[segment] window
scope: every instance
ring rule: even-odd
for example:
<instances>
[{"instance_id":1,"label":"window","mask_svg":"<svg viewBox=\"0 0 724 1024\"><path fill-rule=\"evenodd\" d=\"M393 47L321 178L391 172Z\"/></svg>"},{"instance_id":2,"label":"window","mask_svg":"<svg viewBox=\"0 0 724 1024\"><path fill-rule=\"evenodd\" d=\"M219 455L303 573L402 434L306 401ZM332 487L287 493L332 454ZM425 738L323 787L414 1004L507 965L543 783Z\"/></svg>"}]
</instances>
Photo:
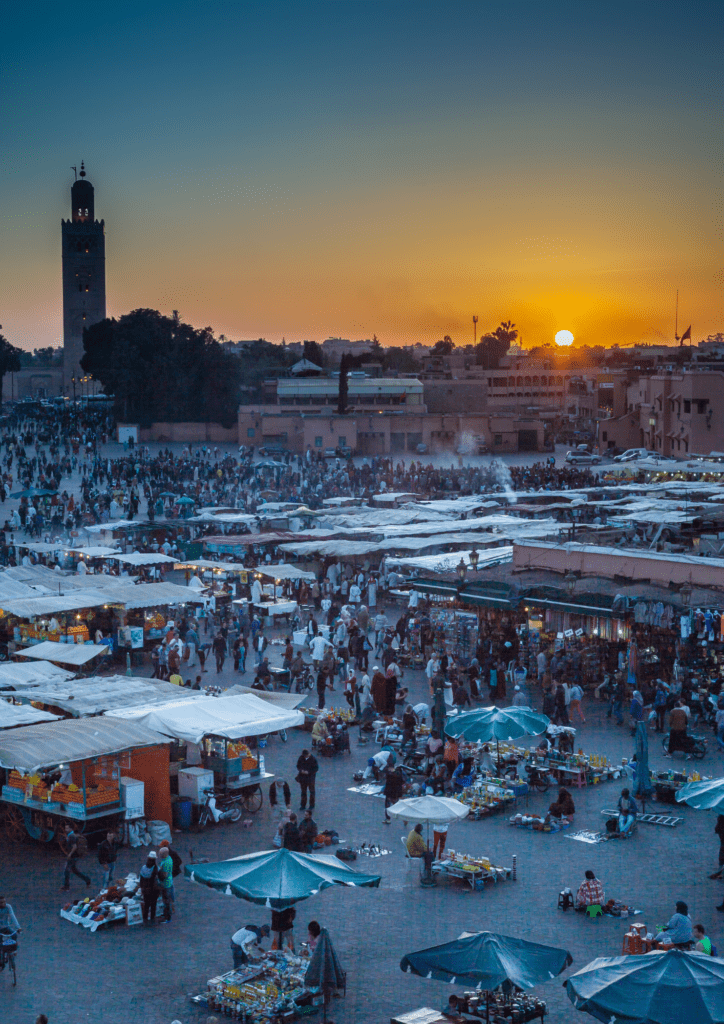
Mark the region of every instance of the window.
<instances>
[{"instance_id":1,"label":"window","mask_svg":"<svg viewBox=\"0 0 724 1024\"><path fill-rule=\"evenodd\" d=\"M319 436L315 436L315 447L321 448L323 444L323 437Z\"/></svg>"},{"instance_id":2,"label":"window","mask_svg":"<svg viewBox=\"0 0 724 1024\"><path fill-rule=\"evenodd\" d=\"M247 429L247 438L249 438L253 439L255 436L255 428L251 427Z\"/></svg>"},{"instance_id":3,"label":"window","mask_svg":"<svg viewBox=\"0 0 724 1024\"><path fill-rule=\"evenodd\" d=\"M503 441L503 439L502 434L495 434L494 437L494 446L498 446L502 445Z\"/></svg>"},{"instance_id":4,"label":"window","mask_svg":"<svg viewBox=\"0 0 724 1024\"><path fill-rule=\"evenodd\" d=\"M697 408L697 413L701 415L707 413L708 399L700 399L695 401Z\"/></svg>"},{"instance_id":5,"label":"window","mask_svg":"<svg viewBox=\"0 0 724 1024\"><path fill-rule=\"evenodd\" d=\"M347 443L347 441L346 436L339 436L338 439L338 446L341 447L346 447Z\"/></svg>"},{"instance_id":6,"label":"window","mask_svg":"<svg viewBox=\"0 0 724 1024\"><path fill-rule=\"evenodd\" d=\"M684 412L687 413L691 413L691 401L689 400L684 400Z\"/></svg>"}]
</instances>

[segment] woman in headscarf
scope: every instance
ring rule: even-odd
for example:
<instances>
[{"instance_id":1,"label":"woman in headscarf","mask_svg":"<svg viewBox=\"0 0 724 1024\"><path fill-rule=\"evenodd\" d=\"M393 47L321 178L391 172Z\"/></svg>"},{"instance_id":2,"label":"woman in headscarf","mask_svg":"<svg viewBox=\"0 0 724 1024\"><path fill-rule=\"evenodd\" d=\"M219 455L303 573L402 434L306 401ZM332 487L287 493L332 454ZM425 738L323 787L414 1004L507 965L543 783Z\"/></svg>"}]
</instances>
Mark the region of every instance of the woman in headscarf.
<instances>
[{"instance_id":1,"label":"woman in headscarf","mask_svg":"<svg viewBox=\"0 0 724 1024\"><path fill-rule=\"evenodd\" d=\"M316 745L324 745L330 734L324 717L320 715L317 717L312 730L312 738Z\"/></svg>"},{"instance_id":2,"label":"woman in headscarf","mask_svg":"<svg viewBox=\"0 0 724 1024\"><path fill-rule=\"evenodd\" d=\"M396 708L397 682L396 665L390 664L387 669L385 676L384 714L388 716L394 716Z\"/></svg>"}]
</instances>

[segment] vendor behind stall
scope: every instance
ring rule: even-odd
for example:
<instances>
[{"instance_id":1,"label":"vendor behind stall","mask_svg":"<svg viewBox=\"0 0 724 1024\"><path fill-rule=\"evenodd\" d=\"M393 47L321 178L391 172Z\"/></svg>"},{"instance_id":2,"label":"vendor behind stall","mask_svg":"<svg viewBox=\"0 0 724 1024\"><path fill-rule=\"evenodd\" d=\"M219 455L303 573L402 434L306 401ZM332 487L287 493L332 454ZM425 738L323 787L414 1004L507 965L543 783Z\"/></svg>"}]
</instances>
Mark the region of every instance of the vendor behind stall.
<instances>
[{"instance_id":1,"label":"vendor behind stall","mask_svg":"<svg viewBox=\"0 0 724 1024\"><path fill-rule=\"evenodd\" d=\"M409 856L416 858L422 857L427 850L427 844L422 835L423 825L418 823L414 827L410 832L407 838L406 843L407 851Z\"/></svg>"},{"instance_id":2,"label":"vendor behind stall","mask_svg":"<svg viewBox=\"0 0 724 1024\"><path fill-rule=\"evenodd\" d=\"M260 950L262 939L270 934L270 926L265 924L261 926L248 925L236 931L232 936L230 942L235 970L249 962L251 952Z\"/></svg>"}]
</instances>

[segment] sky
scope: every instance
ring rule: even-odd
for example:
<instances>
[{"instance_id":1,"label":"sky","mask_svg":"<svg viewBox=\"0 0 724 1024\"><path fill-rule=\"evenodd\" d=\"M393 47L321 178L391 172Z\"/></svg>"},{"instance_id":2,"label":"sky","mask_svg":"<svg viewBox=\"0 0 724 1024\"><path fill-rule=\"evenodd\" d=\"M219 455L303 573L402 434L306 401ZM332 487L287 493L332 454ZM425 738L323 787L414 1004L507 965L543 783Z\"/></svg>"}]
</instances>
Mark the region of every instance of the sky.
<instances>
[{"instance_id":1,"label":"sky","mask_svg":"<svg viewBox=\"0 0 724 1024\"><path fill-rule=\"evenodd\" d=\"M676 293L679 288L679 334L691 322L694 341L722 330L722 7L709 2L454 2L185 2L40 3L4 4L0 60L0 322L8 341L25 349L62 344L61 219L70 215L71 167L83 161L95 190L96 217L105 219L108 316L147 306L236 339L379 338L382 344L430 344L447 334L461 346L483 332L510 318L527 346L549 343L559 329L571 330L580 345L673 341Z\"/></svg>"}]
</instances>

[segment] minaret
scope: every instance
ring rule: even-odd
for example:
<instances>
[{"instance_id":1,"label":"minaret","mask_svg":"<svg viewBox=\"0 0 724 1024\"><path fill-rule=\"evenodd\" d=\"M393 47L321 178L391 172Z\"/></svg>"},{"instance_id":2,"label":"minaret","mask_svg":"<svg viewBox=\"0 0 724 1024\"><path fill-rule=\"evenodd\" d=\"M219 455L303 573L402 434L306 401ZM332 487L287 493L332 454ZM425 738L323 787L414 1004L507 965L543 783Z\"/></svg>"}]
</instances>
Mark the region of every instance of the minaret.
<instances>
[{"instance_id":1,"label":"minaret","mask_svg":"<svg viewBox=\"0 0 724 1024\"><path fill-rule=\"evenodd\" d=\"M64 362L64 390L66 395L73 396L73 392L82 393L77 383L83 374L79 363L83 353L83 328L106 318L105 275L105 249L104 222L94 220L94 191L81 162L81 169L71 189L72 219L62 221L63 328Z\"/></svg>"}]
</instances>

